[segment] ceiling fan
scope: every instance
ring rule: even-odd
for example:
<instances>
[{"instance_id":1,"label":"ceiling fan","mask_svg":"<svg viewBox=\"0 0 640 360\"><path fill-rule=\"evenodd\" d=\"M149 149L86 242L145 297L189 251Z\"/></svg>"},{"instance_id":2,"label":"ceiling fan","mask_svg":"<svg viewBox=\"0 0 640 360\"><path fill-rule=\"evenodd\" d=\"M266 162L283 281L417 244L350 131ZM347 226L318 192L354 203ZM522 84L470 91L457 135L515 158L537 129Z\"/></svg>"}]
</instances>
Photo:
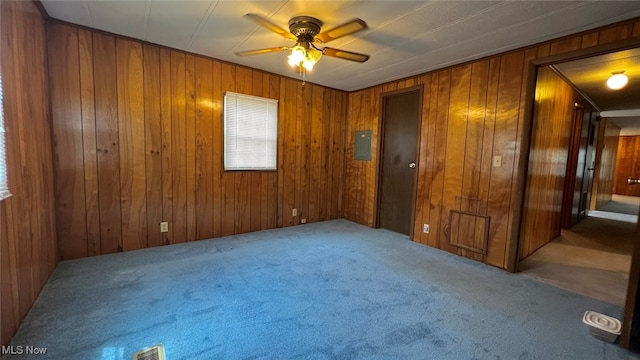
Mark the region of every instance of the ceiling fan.
<instances>
[{"instance_id":1,"label":"ceiling fan","mask_svg":"<svg viewBox=\"0 0 640 360\"><path fill-rule=\"evenodd\" d=\"M246 56L291 50L291 55L288 56L288 63L297 68L299 72L311 71L322 55L363 63L369 59L369 55L322 46L324 44L342 37L367 29L367 24L361 19L354 19L325 31L321 32L323 23L319 19L308 16L297 16L290 19L288 32L273 23L269 20L259 15L250 13L245 16L264 27L287 39L295 41L295 45L290 47L286 46L234 52L239 56Z\"/></svg>"}]
</instances>

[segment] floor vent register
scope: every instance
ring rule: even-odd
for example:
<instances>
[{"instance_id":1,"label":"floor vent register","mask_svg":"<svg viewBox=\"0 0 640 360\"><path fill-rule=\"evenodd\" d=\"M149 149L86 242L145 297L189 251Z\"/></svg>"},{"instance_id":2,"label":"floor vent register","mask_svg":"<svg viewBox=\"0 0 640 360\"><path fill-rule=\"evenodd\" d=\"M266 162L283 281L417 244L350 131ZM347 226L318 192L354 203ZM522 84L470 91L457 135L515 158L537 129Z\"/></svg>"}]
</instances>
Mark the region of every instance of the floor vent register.
<instances>
[{"instance_id":1,"label":"floor vent register","mask_svg":"<svg viewBox=\"0 0 640 360\"><path fill-rule=\"evenodd\" d=\"M165 360L164 348L162 344L160 344L152 347L146 348L133 354L133 360Z\"/></svg>"}]
</instances>

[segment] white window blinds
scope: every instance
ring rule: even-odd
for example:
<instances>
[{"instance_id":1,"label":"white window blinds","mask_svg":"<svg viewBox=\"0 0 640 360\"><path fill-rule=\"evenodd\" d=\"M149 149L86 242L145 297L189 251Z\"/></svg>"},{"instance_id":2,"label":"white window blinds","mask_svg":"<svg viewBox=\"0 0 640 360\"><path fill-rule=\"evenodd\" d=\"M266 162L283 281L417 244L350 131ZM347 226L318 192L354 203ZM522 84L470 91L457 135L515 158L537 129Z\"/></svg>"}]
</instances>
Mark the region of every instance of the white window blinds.
<instances>
[{"instance_id":1,"label":"white window blinds","mask_svg":"<svg viewBox=\"0 0 640 360\"><path fill-rule=\"evenodd\" d=\"M224 164L225 170L275 170L277 166L277 138L278 116L278 101L259 97L227 92L224 99Z\"/></svg>"},{"instance_id":2,"label":"white window blinds","mask_svg":"<svg viewBox=\"0 0 640 360\"><path fill-rule=\"evenodd\" d=\"M3 103L2 78L0 74L0 200L7 198L11 195L9 191L8 184L7 166L6 157L6 135L3 116L4 116Z\"/></svg>"}]
</instances>

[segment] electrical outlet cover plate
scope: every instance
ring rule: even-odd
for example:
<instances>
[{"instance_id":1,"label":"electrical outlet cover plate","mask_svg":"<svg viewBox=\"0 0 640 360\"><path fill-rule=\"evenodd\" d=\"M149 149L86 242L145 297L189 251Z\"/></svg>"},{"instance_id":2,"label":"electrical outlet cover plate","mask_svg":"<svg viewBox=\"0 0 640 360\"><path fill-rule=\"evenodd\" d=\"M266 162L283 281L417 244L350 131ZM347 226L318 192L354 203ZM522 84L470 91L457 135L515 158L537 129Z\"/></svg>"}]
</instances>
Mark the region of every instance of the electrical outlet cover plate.
<instances>
[{"instance_id":1,"label":"electrical outlet cover plate","mask_svg":"<svg viewBox=\"0 0 640 360\"><path fill-rule=\"evenodd\" d=\"M429 224L423 224L423 232L428 234L429 232Z\"/></svg>"}]
</instances>

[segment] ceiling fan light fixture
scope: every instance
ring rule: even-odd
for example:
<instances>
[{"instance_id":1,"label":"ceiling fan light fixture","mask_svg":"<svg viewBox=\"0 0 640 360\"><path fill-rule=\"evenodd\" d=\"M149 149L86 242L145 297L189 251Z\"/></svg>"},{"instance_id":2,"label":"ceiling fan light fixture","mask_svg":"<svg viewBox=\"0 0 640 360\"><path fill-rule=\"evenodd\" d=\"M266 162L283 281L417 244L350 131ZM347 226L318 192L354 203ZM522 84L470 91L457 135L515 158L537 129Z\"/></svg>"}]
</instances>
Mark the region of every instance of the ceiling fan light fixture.
<instances>
[{"instance_id":1,"label":"ceiling fan light fixture","mask_svg":"<svg viewBox=\"0 0 640 360\"><path fill-rule=\"evenodd\" d=\"M621 89L626 86L628 82L628 77L623 73L626 71L621 71L619 72L613 72L611 78L610 76L606 83L610 89L617 90Z\"/></svg>"},{"instance_id":2,"label":"ceiling fan light fixture","mask_svg":"<svg viewBox=\"0 0 640 360\"><path fill-rule=\"evenodd\" d=\"M306 52L304 48L298 44L298 45L294 46L292 49L291 55L288 56L288 61L289 65L294 66L299 66L299 64L305 60L306 56Z\"/></svg>"},{"instance_id":3,"label":"ceiling fan light fixture","mask_svg":"<svg viewBox=\"0 0 640 360\"><path fill-rule=\"evenodd\" d=\"M316 63L317 63L322 55L322 52L312 47L306 52L306 54L305 59L304 59L302 64L307 71L311 71Z\"/></svg>"}]
</instances>

